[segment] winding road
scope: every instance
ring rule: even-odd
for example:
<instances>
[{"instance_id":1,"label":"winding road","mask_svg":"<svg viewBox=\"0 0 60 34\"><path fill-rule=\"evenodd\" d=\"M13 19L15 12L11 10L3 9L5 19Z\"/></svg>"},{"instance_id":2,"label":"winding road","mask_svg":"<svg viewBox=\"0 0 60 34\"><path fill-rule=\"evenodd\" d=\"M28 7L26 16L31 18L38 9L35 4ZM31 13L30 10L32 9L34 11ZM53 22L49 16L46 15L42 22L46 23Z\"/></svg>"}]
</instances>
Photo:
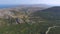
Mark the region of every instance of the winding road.
<instances>
[{"instance_id":1,"label":"winding road","mask_svg":"<svg viewBox=\"0 0 60 34\"><path fill-rule=\"evenodd\" d=\"M46 30L45 34L48 34L51 29L56 27L60 27L60 26L51 26L53 27L49 27L47 31Z\"/></svg>"}]
</instances>

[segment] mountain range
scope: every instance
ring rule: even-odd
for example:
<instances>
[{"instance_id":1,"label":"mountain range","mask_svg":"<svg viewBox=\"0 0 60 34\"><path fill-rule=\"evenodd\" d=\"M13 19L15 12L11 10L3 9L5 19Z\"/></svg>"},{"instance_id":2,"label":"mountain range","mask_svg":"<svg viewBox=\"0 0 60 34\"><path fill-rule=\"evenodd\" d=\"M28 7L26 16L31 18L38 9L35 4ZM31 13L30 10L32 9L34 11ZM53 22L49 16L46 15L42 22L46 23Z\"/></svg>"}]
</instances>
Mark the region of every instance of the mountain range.
<instances>
[{"instance_id":1,"label":"mountain range","mask_svg":"<svg viewBox=\"0 0 60 34\"><path fill-rule=\"evenodd\" d=\"M50 7L50 6L42 4L36 4L32 5L0 5L0 17L6 15L4 14L10 15L14 14L12 12L13 10L17 12L23 12L24 13L26 11L31 13L37 11L38 10L42 10Z\"/></svg>"}]
</instances>

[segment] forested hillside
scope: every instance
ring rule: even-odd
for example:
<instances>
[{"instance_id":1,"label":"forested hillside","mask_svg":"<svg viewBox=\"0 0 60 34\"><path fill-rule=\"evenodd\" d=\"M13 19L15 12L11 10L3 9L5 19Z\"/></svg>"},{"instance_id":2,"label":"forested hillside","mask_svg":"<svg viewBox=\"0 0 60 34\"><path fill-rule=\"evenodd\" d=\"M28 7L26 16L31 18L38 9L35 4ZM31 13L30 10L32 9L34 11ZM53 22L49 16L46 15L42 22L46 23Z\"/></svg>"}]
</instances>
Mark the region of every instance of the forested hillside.
<instances>
[{"instance_id":1,"label":"forested hillside","mask_svg":"<svg viewBox=\"0 0 60 34\"><path fill-rule=\"evenodd\" d=\"M35 16L39 16L45 19L52 20L60 20L60 7L56 6L57 7L53 7L43 10L39 10L36 12L32 14Z\"/></svg>"}]
</instances>

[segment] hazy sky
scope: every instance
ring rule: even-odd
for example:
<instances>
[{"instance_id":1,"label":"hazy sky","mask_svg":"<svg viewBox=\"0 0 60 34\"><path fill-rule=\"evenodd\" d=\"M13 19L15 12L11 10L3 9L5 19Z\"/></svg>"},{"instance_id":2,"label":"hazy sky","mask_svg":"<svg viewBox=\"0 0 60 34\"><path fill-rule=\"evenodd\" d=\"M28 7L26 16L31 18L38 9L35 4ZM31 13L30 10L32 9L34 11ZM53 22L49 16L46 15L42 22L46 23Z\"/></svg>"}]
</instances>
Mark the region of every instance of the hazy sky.
<instances>
[{"instance_id":1,"label":"hazy sky","mask_svg":"<svg viewBox=\"0 0 60 34\"><path fill-rule=\"evenodd\" d=\"M0 4L44 4L55 5L60 5L60 0L0 0Z\"/></svg>"}]
</instances>

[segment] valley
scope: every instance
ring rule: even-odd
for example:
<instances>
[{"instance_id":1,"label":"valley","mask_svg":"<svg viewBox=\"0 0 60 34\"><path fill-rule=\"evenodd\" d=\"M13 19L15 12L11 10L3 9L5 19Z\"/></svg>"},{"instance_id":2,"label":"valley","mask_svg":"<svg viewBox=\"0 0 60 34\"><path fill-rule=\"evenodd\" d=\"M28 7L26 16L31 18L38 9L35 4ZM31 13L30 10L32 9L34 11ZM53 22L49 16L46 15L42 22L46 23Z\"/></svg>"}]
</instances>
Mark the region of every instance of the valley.
<instances>
[{"instance_id":1,"label":"valley","mask_svg":"<svg viewBox=\"0 0 60 34\"><path fill-rule=\"evenodd\" d=\"M26 7L24 6L12 8L8 8L0 9L0 34L53 34L57 33L60 34L60 28L59 30L60 26L60 8L58 7L51 7L45 8L47 7L40 7L39 5L39 7L32 5L32 7L30 6L27 7L26 5ZM46 6L46 5L45 4L45 6Z\"/></svg>"}]
</instances>

